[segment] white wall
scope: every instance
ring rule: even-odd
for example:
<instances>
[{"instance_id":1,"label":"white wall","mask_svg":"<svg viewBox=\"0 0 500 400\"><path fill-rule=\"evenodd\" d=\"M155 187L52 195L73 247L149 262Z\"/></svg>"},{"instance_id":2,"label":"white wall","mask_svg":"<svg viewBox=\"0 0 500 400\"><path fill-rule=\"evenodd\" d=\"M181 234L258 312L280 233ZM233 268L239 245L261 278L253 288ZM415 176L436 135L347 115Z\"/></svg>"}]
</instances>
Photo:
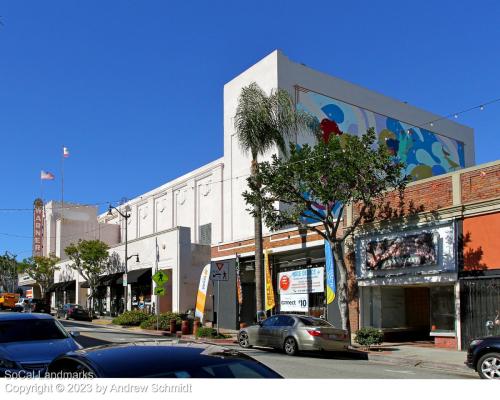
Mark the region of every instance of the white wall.
<instances>
[{"instance_id":1,"label":"white wall","mask_svg":"<svg viewBox=\"0 0 500 400\"><path fill-rule=\"evenodd\" d=\"M253 220L246 210L247 206L241 194L245 191L247 184L246 179L250 173L251 155L243 153L239 145L234 126L234 120L241 89L255 81L267 94L278 87L278 63L277 52L275 51L233 79L224 86L224 153L225 167L224 172L225 186L223 202L224 206L224 236L222 240L225 242L252 237L254 231ZM276 151L271 151L263 157L259 156L259 162L269 158L271 154Z\"/></svg>"}]
</instances>

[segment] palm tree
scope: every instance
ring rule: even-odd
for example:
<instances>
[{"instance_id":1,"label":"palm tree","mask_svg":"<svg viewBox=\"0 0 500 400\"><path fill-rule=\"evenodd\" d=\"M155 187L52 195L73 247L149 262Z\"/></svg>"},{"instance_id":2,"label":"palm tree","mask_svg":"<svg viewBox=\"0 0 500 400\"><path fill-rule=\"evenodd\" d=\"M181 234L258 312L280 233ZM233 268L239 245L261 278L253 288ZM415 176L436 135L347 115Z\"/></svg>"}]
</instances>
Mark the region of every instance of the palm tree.
<instances>
[{"instance_id":1,"label":"palm tree","mask_svg":"<svg viewBox=\"0 0 500 400\"><path fill-rule=\"evenodd\" d=\"M317 132L318 124L315 118L303 111L297 110L293 100L286 90L281 89L273 90L269 96L254 82L242 89L239 99L234 122L239 144L245 154L250 153L252 159L250 180L253 180L253 190L259 194L261 185L256 179L258 168L258 156L263 155L276 146L280 150L286 154L286 139L290 138L301 129ZM263 274L262 261L263 257L262 240L262 223L261 208L257 201L253 208L255 236L255 274L257 319L264 312L263 303Z\"/></svg>"}]
</instances>

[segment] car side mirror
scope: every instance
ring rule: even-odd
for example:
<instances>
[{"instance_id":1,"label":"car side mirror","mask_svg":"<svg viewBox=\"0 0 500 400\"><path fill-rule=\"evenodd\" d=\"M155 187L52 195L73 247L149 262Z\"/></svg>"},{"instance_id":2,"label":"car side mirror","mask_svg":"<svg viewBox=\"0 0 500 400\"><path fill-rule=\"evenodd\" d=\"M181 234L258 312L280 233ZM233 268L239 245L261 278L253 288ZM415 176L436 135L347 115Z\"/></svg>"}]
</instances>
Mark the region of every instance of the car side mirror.
<instances>
[{"instance_id":1,"label":"car side mirror","mask_svg":"<svg viewBox=\"0 0 500 400\"><path fill-rule=\"evenodd\" d=\"M69 333L72 337L76 337L80 336L80 332L78 331L69 331Z\"/></svg>"}]
</instances>

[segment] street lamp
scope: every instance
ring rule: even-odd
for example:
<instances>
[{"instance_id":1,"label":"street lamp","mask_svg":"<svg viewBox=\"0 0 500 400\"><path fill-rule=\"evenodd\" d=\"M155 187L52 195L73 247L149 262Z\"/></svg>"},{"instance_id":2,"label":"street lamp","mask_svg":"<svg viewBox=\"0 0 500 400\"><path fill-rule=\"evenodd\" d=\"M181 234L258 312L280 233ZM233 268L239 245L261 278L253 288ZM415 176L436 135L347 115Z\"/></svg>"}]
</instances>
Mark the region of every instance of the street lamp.
<instances>
[{"instance_id":1,"label":"street lamp","mask_svg":"<svg viewBox=\"0 0 500 400\"><path fill-rule=\"evenodd\" d=\"M109 216L113 216L112 209L116 210L121 217L125 219L125 274L129 273L128 272L128 260L133 257L136 257L136 262L139 262L139 255L135 254L128 257L128 219L131 215L127 213L127 208L124 214L117 208L109 204L109 207L107 215ZM128 307L128 283L127 286L124 286L125 308L127 311Z\"/></svg>"}]
</instances>

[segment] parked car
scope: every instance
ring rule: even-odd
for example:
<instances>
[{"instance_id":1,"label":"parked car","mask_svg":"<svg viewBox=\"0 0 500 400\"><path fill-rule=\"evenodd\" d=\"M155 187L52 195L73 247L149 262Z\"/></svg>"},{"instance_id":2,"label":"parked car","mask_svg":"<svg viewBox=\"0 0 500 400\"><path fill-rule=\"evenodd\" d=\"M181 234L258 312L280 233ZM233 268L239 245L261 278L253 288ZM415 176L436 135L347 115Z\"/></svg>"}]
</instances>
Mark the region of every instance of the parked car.
<instances>
[{"instance_id":1,"label":"parked car","mask_svg":"<svg viewBox=\"0 0 500 400\"><path fill-rule=\"evenodd\" d=\"M92 321L89 310L78 304L68 303L61 306L57 309L56 316L58 318L63 318L67 320L71 318L77 320L81 320Z\"/></svg>"},{"instance_id":2,"label":"parked car","mask_svg":"<svg viewBox=\"0 0 500 400\"><path fill-rule=\"evenodd\" d=\"M104 378L282 378L278 373L250 357L235 350L212 345L192 343L182 344L174 344L170 341L157 341L153 342L139 342L128 344L113 344L75 351L61 356L54 360L48 367L48 372L58 376L80 374L79 376Z\"/></svg>"},{"instance_id":3,"label":"parked car","mask_svg":"<svg viewBox=\"0 0 500 400\"><path fill-rule=\"evenodd\" d=\"M67 352L82 348L73 338L78 332L67 332L61 324L51 316L46 314L18 313L0 313L0 376L11 376L30 377L44 372L48 364L58 356Z\"/></svg>"},{"instance_id":4,"label":"parked car","mask_svg":"<svg viewBox=\"0 0 500 400\"><path fill-rule=\"evenodd\" d=\"M32 312L43 313L51 314L51 308L49 304L45 300L41 299L20 298L13 309L13 311L21 312L25 311L25 304L26 300L29 304Z\"/></svg>"},{"instance_id":5,"label":"parked car","mask_svg":"<svg viewBox=\"0 0 500 400\"><path fill-rule=\"evenodd\" d=\"M500 336L489 336L475 339L470 342L467 353L467 357L465 364L476 371L482 379L500 379Z\"/></svg>"},{"instance_id":6,"label":"parked car","mask_svg":"<svg viewBox=\"0 0 500 400\"><path fill-rule=\"evenodd\" d=\"M325 320L318 318L308 316L288 314L279 314L266 319L258 324L243 328L239 331L238 338L239 345L244 348L248 348L252 346L262 346L271 347L284 350L287 355L296 355L299 351L312 350L337 351L347 350L350 344L347 331L336 328L331 324Z\"/></svg>"}]
</instances>

